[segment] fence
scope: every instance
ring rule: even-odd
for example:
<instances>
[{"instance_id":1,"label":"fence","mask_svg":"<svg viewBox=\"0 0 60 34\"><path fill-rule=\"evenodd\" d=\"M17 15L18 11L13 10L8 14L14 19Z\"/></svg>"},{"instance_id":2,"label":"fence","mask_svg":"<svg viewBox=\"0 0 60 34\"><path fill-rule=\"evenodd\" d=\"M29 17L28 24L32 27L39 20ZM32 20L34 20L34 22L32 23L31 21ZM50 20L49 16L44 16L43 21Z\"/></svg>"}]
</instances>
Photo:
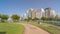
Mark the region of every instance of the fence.
<instances>
[{"instance_id":1,"label":"fence","mask_svg":"<svg viewBox=\"0 0 60 34\"><path fill-rule=\"evenodd\" d=\"M55 25L60 26L60 21L42 21L45 23L51 24Z\"/></svg>"}]
</instances>

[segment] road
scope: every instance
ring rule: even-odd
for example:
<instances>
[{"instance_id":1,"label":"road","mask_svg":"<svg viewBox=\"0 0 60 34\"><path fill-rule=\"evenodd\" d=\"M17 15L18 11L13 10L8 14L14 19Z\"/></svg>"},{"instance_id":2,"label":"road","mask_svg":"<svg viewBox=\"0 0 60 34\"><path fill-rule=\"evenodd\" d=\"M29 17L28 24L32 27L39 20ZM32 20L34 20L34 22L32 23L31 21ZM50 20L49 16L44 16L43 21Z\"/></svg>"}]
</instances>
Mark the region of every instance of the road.
<instances>
[{"instance_id":1,"label":"road","mask_svg":"<svg viewBox=\"0 0 60 34\"><path fill-rule=\"evenodd\" d=\"M33 25L29 24L23 24L25 28L24 34L51 34L46 31Z\"/></svg>"}]
</instances>

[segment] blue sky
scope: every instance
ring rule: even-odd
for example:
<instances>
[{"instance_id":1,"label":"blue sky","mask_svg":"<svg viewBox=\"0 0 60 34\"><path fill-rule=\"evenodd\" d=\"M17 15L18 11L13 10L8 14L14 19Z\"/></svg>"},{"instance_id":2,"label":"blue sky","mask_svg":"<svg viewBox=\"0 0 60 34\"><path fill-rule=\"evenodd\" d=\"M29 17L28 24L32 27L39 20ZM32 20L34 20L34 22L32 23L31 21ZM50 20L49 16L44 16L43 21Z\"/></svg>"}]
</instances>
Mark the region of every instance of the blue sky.
<instances>
[{"instance_id":1,"label":"blue sky","mask_svg":"<svg viewBox=\"0 0 60 34\"><path fill-rule=\"evenodd\" d=\"M60 15L60 0L0 0L0 14L6 14L10 15L15 14L23 15L29 8L37 9L50 7L53 9Z\"/></svg>"}]
</instances>

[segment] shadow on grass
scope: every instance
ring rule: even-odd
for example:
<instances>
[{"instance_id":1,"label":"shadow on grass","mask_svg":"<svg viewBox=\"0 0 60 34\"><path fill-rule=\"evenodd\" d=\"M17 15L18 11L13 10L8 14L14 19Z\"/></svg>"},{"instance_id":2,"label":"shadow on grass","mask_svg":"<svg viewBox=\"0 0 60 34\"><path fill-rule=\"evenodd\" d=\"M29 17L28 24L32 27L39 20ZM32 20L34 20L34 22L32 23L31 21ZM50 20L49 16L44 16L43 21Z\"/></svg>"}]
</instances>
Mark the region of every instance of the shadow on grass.
<instances>
[{"instance_id":1,"label":"shadow on grass","mask_svg":"<svg viewBox=\"0 0 60 34\"><path fill-rule=\"evenodd\" d=\"M6 32L0 32L0 34L6 34Z\"/></svg>"}]
</instances>

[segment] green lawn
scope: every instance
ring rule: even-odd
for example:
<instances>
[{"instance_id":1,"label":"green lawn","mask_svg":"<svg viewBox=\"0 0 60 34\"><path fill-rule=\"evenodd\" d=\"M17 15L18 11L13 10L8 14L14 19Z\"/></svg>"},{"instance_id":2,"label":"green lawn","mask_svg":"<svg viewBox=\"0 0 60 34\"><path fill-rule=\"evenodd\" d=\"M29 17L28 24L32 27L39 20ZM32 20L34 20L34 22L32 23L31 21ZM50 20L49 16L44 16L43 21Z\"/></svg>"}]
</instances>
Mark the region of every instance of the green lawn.
<instances>
[{"instance_id":1,"label":"green lawn","mask_svg":"<svg viewBox=\"0 0 60 34\"><path fill-rule=\"evenodd\" d=\"M19 24L9 23L0 23L0 32L6 32L6 34L23 34L24 28L23 26Z\"/></svg>"},{"instance_id":2,"label":"green lawn","mask_svg":"<svg viewBox=\"0 0 60 34\"><path fill-rule=\"evenodd\" d=\"M33 23L29 23L34 25L45 30L52 34L60 34L60 29L54 28L56 27L49 26L45 26L45 24L41 24Z\"/></svg>"}]
</instances>

